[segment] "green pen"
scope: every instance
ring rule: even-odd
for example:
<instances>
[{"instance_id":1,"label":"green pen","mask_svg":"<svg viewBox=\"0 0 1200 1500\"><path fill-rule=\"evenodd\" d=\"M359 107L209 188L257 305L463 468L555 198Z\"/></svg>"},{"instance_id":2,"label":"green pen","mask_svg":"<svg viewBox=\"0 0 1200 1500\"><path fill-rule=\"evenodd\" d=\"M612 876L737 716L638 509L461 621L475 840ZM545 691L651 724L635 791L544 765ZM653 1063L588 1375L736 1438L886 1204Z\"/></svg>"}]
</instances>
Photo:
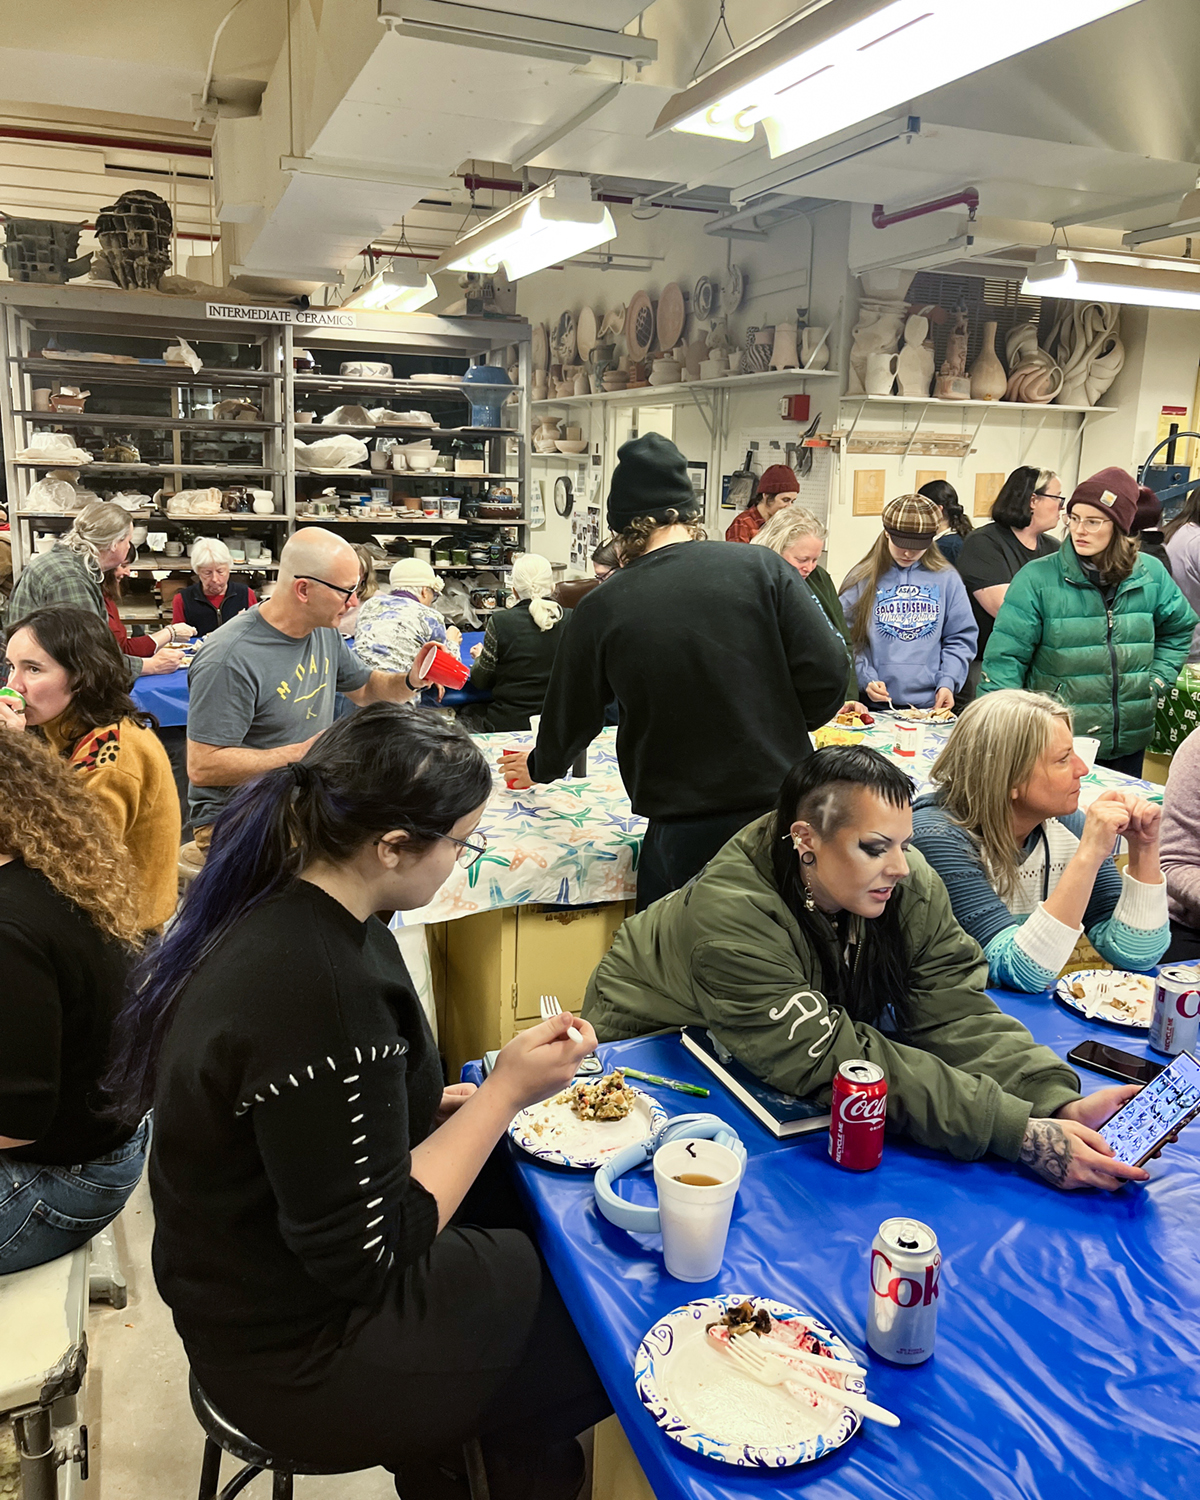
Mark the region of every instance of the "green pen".
<instances>
[{"instance_id":1,"label":"green pen","mask_svg":"<svg viewBox=\"0 0 1200 1500\"><path fill-rule=\"evenodd\" d=\"M651 1074L630 1067L622 1067L621 1070L625 1076L635 1078L653 1084L666 1087L676 1091L702 1097L709 1097L709 1089Z\"/></svg>"}]
</instances>

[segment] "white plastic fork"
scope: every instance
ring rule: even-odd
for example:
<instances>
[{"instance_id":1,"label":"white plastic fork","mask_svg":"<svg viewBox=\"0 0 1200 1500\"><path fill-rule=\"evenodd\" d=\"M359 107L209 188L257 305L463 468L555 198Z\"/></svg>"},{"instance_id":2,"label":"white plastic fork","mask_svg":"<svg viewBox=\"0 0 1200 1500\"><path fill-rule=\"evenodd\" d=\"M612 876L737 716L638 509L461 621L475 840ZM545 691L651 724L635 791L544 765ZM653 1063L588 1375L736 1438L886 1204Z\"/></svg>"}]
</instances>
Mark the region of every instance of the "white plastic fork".
<instances>
[{"instance_id":1,"label":"white plastic fork","mask_svg":"<svg viewBox=\"0 0 1200 1500\"><path fill-rule=\"evenodd\" d=\"M725 1340L729 1356L750 1377L765 1385L794 1384L848 1407L869 1419L894 1427L900 1425L900 1420L895 1414L871 1401L863 1395L852 1393L777 1362L759 1351L748 1346L744 1337Z\"/></svg>"},{"instance_id":2,"label":"white plastic fork","mask_svg":"<svg viewBox=\"0 0 1200 1500\"><path fill-rule=\"evenodd\" d=\"M848 1377L866 1377L868 1371L854 1361L819 1355L784 1344L774 1339L760 1336L752 1347L758 1351L787 1360L794 1360L814 1368L826 1371L834 1371Z\"/></svg>"},{"instance_id":3,"label":"white plastic fork","mask_svg":"<svg viewBox=\"0 0 1200 1500\"><path fill-rule=\"evenodd\" d=\"M552 995L541 995L540 1000L540 1015L542 1020L547 1020L561 1013L562 1009L557 997ZM583 1040L582 1033L572 1024L568 1029L567 1034L574 1041L579 1042Z\"/></svg>"}]
</instances>

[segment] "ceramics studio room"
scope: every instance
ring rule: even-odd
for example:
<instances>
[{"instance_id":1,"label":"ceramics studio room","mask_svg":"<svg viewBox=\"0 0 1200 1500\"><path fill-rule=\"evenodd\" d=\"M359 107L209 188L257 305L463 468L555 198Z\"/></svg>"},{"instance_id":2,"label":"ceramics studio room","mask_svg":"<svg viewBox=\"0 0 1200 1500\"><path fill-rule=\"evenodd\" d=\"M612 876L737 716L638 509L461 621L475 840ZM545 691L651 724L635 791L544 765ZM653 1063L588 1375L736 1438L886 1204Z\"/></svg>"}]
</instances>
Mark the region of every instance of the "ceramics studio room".
<instances>
[{"instance_id":1,"label":"ceramics studio room","mask_svg":"<svg viewBox=\"0 0 1200 1500\"><path fill-rule=\"evenodd\" d=\"M1200 4L1187 0L179 0L0 1L0 1500L850 1500L1179 1500L1200 1475L1200 270Z\"/></svg>"}]
</instances>

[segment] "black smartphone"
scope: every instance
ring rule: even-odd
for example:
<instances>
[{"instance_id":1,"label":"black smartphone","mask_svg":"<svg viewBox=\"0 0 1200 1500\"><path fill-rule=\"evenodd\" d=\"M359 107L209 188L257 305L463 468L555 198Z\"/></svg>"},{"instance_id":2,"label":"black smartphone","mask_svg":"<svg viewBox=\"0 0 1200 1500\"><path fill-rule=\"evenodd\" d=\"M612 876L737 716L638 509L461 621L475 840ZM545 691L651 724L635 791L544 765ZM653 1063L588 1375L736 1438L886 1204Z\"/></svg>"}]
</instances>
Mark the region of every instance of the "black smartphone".
<instances>
[{"instance_id":1,"label":"black smartphone","mask_svg":"<svg viewBox=\"0 0 1200 1500\"><path fill-rule=\"evenodd\" d=\"M1123 1082L1149 1084L1163 1071L1165 1065L1129 1053L1117 1048L1092 1040L1087 1040L1070 1051L1066 1060L1070 1063L1078 1064Z\"/></svg>"},{"instance_id":2,"label":"black smartphone","mask_svg":"<svg viewBox=\"0 0 1200 1500\"><path fill-rule=\"evenodd\" d=\"M1102 1127L1099 1132L1120 1160L1141 1166L1173 1135L1200 1114L1200 1062L1188 1052L1178 1055L1151 1084L1143 1088Z\"/></svg>"}]
</instances>

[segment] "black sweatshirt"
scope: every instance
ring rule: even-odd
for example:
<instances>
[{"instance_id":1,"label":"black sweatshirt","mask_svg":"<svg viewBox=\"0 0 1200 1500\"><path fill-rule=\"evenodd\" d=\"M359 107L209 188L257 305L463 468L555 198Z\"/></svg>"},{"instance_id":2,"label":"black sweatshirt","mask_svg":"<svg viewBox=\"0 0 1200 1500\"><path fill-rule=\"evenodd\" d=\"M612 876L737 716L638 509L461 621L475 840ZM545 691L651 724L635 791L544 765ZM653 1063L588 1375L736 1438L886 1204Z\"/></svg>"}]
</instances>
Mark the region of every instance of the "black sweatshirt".
<instances>
[{"instance_id":1,"label":"black sweatshirt","mask_svg":"<svg viewBox=\"0 0 1200 1500\"><path fill-rule=\"evenodd\" d=\"M494 731L528 730L530 716L540 714L555 655L565 627L565 619L561 618L544 632L532 617L529 600L521 600L511 609L498 611L490 617L482 651L471 672L469 686L474 689L491 689L492 702L485 715L487 729Z\"/></svg>"},{"instance_id":2,"label":"black sweatshirt","mask_svg":"<svg viewBox=\"0 0 1200 1500\"><path fill-rule=\"evenodd\" d=\"M78 1165L116 1150L130 1138L133 1129L98 1118L93 1111L103 1103L96 1083L105 1065L113 1016L120 1004L131 953L114 940L107 939L88 915L54 888L43 874L15 860L0 867L0 1090L0 1135L33 1142L8 1151L13 1158L50 1165Z\"/></svg>"},{"instance_id":3,"label":"black sweatshirt","mask_svg":"<svg viewBox=\"0 0 1200 1500\"><path fill-rule=\"evenodd\" d=\"M188 982L170 1026L159 1064L150 1177L156 1220L153 1260L156 1282L190 1354L222 1365L263 1351L318 1349L340 1341L397 1289L406 1268L419 1262L438 1234L437 1200L410 1177L410 1149L429 1133L443 1085L436 1047L394 939L378 918L361 923L345 907L313 885L299 881L242 919Z\"/></svg>"},{"instance_id":4,"label":"black sweatshirt","mask_svg":"<svg viewBox=\"0 0 1200 1500\"><path fill-rule=\"evenodd\" d=\"M720 542L687 542L662 547L632 562L584 597L570 616L554 664L528 773L536 783L560 778L605 722L605 708L616 696L622 709L616 744L620 769L634 812L652 819L692 818L739 810L760 811L774 804L787 770L813 752L807 731L826 722L843 703L848 666L846 645L796 570L768 548Z\"/></svg>"}]
</instances>

